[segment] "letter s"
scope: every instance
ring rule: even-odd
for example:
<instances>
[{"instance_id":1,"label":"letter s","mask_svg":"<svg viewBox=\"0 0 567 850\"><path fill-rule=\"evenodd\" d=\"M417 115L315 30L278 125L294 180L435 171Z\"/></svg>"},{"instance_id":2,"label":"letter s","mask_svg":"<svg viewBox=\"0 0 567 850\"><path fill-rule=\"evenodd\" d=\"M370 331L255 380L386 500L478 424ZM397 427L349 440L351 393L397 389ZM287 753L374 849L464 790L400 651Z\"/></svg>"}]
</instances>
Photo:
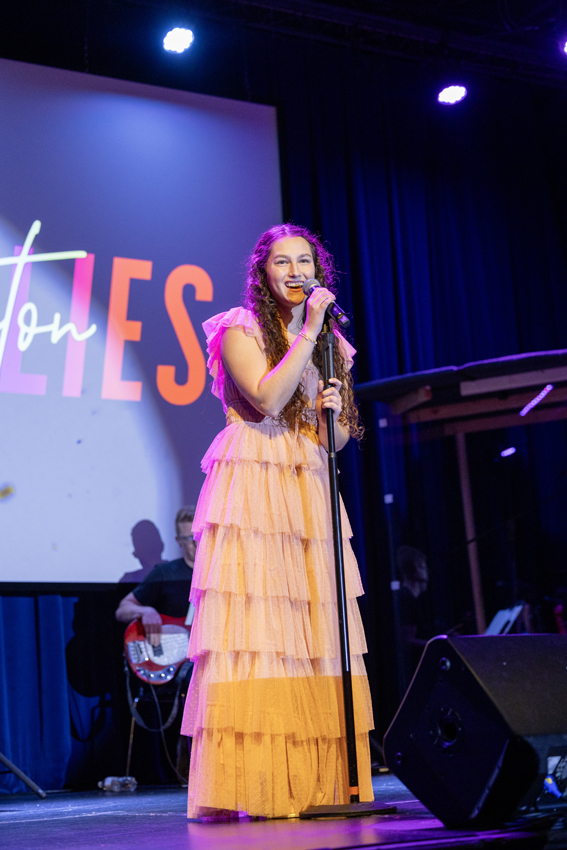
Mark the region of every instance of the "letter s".
<instances>
[{"instance_id":1,"label":"letter s","mask_svg":"<svg viewBox=\"0 0 567 850\"><path fill-rule=\"evenodd\" d=\"M191 265L183 265L176 268L169 274L165 286L164 295L166 308L187 363L188 374L186 384L178 384L175 379L175 367L170 365L158 365L156 373L157 388L164 399L174 405L187 405L195 401L201 394L205 385L206 374L205 359L183 300L183 289L188 283L195 287L195 297L197 301L213 301L213 283L208 274L199 266Z\"/></svg>"}]
</instances>

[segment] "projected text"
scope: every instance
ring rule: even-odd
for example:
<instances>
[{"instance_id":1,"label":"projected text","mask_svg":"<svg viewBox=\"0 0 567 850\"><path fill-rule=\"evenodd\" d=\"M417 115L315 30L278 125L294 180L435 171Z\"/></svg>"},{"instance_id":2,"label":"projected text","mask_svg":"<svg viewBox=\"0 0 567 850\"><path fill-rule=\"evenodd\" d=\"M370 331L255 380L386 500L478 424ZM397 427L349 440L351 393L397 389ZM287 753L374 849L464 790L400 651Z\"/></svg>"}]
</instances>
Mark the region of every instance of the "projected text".
<instances>
[{"instance_id":1,"label":"projected text","mask_svg":"<svg viewBox=\"0 0 567 850\"><path fill-rule=\"evenodd\" d=\"M67 346L62 395L80 397L82 389L86 341L97 332L97 324L88 325L95 255L82 251L71 251L34 254L32 244L42 225L35 220L21 248L16 249L13 257L0 258L0 266L14 266L4 315L0 323L0 392L34 394L42 395L46 393L47 376L21 372L22 353L28 350L37 335L49 333L52 344L56 344L67 334ZM156 386L162 397L172 405L188 405L197 399L204 389L206 373L204 356L183 299L185 286L192 285L196 301L213 301L213 285L210 276L199 266L186 264L176 268L168 275L164 288L165 306L186 363L187 377L184 382L177 382L175 365L159 364L156 370ZM122 368L126 342L140 342L142 337L142 322L127 317L131 281L135 280L150 281L152 274L152 261L115 257L113 261L101 395L103 399L141 401L142 382L122 379ZM37 305L28 299L32 263L66 260L75 259L69 322L61 326L61 312L55 312L51 322L40 325Z\"/></svg>"}]
</instances>

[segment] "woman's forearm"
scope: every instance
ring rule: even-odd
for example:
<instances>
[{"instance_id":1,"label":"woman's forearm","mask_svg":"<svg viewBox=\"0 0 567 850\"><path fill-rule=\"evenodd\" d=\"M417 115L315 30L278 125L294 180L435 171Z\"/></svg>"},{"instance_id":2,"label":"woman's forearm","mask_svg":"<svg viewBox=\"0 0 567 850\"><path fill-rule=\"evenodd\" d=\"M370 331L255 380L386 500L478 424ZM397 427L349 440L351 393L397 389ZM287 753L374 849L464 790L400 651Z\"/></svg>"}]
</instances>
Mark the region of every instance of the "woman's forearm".
<instances>
[{"instance_id":1,"label":"woman's forearm","mask_svg":"<svg viewBox=\"0 0 567 850\"><path fill-rule=\"evenodd\" d=\"M313 342L303 336L297 336L281 361L273 368L268 370L265 355L261 352L253 338L247 337L237 330L228 329L224 336L222 352L225 367L247 400L263 415L277 417L290 399L302 379L303 373L311 357L314 346Z\"/></svg>"},{"instance_id":2,"label":"woman's forearm","mask_svg":"<svg viewBox=\"0 0 567 850\"><path fill-rule=\"evenodd\" d=\"M310 341L303 336L297 336L289 350L279 363L259 381L254 405L266 415L277 417L290 399L301 381L305 369L310 359L314 346Z\"/></svg>"},{"instance_id":3,"label":"woman's forearm","mask_svg":"<svg viewBox=\"0 0 567 850\"><path fill-rule=\"evenodd\" d=\"M349 439L350 435L346 427L341 423L335 422L334 426L335 444L336 451L340 450L345 446ZM328 436L326 420L326 416L319 419L319 441L327 451L329 450L328 443Z\"/></svg>"}]
</instances>

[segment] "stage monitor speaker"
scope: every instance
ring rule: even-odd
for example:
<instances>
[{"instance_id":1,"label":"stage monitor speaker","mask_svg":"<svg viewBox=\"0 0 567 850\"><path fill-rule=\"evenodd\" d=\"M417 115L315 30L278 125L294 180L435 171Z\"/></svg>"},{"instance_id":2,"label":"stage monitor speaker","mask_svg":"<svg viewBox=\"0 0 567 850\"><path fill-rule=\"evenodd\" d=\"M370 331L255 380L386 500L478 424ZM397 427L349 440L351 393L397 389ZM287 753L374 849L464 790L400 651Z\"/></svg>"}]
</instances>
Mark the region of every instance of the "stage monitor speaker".
<instances>
[{"instance_id":1,"label":"stage monitor speaker","mask_svg":"<svg viewBox=\"0 0 567 850\"><path fill-rule=\"evenodd\" d=\"M409 688L384 740L384 751L388 767L424 805L447 826L488 828L540 808L563 808L567 803L567 635L507 635L468 637L438 637L429 641Z\"/></svg>"}]
</instances>

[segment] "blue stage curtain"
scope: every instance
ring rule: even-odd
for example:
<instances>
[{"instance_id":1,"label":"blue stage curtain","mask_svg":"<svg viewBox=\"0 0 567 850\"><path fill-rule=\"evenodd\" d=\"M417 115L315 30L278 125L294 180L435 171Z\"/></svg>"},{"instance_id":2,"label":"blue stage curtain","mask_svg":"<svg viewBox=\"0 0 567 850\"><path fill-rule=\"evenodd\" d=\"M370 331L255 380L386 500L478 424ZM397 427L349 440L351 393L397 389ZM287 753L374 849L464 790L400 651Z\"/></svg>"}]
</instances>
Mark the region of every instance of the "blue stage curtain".
<instances>
[{"instance_id":1,"label":"blue stage curtain","mask_svg":"<svg viewBox=\"0 0 567 850\"><path fill-rule=\"evenodd\" d=\"M15 595L14 589L0 588L0 751L44 790L56 790L64 787L79 790L94 789L104 776L125 774L131 717L127 699L123 657L123 625L115 621L114 612L120 600L133 586L118 584L83 587L59 585L42 591L40 585L31 585L26 596ZM131 769L140 784L147 785L175 782L175 777L166 760L160 735L136 726ZM11 773L0 773L0 794L27 791L27 787ZM152 702L141 707L141 712L153 729L159 725ZM173 733L168 740L168 747L174 762L176 741ZM168 716L171 707L166 698L163 706L164 716ZM139 689L133 679L132 688L135 696Z\"/></svg>"},{"instance_id":2,"label":"blue stage curtain","mask_svg":"<svg viewBox=\"0 0 567 850\"><path fill-rule=\"evenodd\" d=\"M263 51L260 37L253 44L263 59L264 80L278 80L264 97L278 106L286 217L324 234L343 274L338 300L352 315L351 339L358 351L354 373L358 382L518 353L567 347L567 170L564 166L564 146L567 135L567 92L511 80L467 75L468 98L456 107L442 107L435 99L445 74L417 63L372 56L352 48L310 43L301 51L292 39L273 39ZM368 401L360 406L368 430L362 448L350 445L340 454L341 488L355 530L354 544L368 595L363 602L369 646L368 665L379 731L384 732L398 701L391 582L394 551L402 542L420 547L429 558L435 618L439 631L458 625L472 608L454 440L402 445L389 407ZM523 587L513 587L507 575L515 570L522 582L540 596L567 582L567 556L565 466L566 425L562 422L467 437L470 458L488 618ZM510 443L519 447L509 473L493 461ZM507 518L520 513L513 542ZM249 78L254 92L253 66Z\"/></svg>"},{"instance_id":3,"label":"blue stage curtain","mask_svg":"<svg viewBox=\"0 0 567 850\"><path fill-rule=\"evenodd\" d=\"M63 788L71 749L71 736L65 652L73 610L73 599L54 595L31 597L0 597L0 630L2 650L0 654L0 751L42 788L55 789ZM13 792L27 790L25 785L11 773L0 775L0 792Z\"/></svg>"}]
</instances>

